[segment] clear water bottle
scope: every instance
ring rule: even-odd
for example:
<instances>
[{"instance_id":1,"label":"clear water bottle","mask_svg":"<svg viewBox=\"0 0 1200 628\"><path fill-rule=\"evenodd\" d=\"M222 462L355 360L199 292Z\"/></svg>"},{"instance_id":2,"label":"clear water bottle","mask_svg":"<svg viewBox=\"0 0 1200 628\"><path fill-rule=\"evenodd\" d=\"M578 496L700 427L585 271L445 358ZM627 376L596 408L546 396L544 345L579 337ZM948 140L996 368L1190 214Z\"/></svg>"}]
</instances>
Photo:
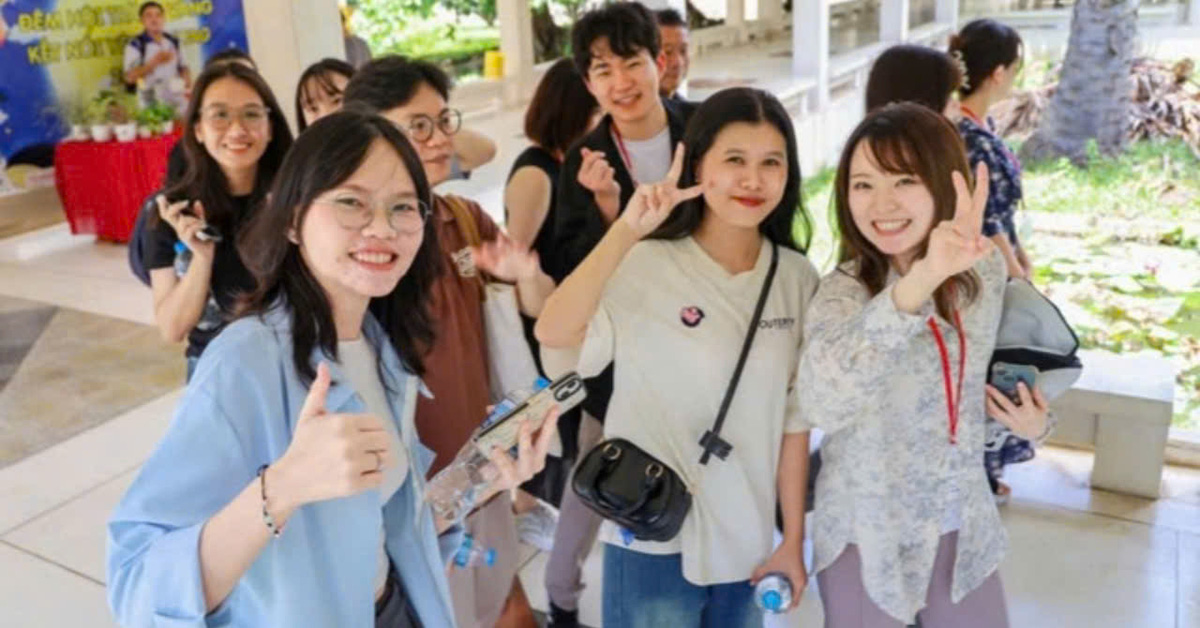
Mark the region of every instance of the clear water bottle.
<instances>
[{"instance_id":1,"label":"clear water bottle","mask_svg":"<svg viewBox=\"0 0 1200 628\"><path fill-rule=\"evenodd\" d=\"M178 277L182 277L186 274L192 258L192 251L181 241L176 241L174 248L175 255L174 264L175 273Z\"/></svg>"},{"instance_id":2,"label":"clear water bottle","mask_svg":"<svg viewBox=\"0 0 1200 628\"><path fill-rule=\"evenodd\" d=\"M453 462L435 475L427 484L425 497L439 517L453 521L471 511L475 504L475 498L494 478L484 477L484 470L490 463L490 459L479 452L472 439L460 451ZM539 378L532 387L510 392L485 418L480 429L489 427L511 410L530 397L550 384L545 378Z\"/></svg>"},{"instance_id":3,"label":"clear water bottle","mask_svg":"<svg viewBox=\"0 0 1200 628\"><path fill-rule=\"evenodd\" d=\"M488 548L476 543L472 535L466 533L459 548L456 552L453 559L454 564L457 568L464 569L482 566L491 567L495 565L498 552L493 548Z\"/></svg>"},{"instance_id":4,"label":"clear water bottle","mask_svg":"<svg viewBox=\"0 0 1200 628\"><path fill-rule=\"evenodd\" d=\"M793 587L789 577L776 571L765 576L757 585L755 591L755 603L767 614L781 614L787 611L792 603Z\"/></svg>"}]
</instances>

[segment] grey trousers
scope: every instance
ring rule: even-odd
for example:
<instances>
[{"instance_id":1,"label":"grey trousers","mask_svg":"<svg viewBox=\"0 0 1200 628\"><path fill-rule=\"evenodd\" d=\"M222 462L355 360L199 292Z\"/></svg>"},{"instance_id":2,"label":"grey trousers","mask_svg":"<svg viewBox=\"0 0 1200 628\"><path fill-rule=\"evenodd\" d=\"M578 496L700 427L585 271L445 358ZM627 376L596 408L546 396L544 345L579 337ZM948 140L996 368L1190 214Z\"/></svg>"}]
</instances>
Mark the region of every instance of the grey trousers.
<instances>
[{"instance_id":1,"label":"grey trousers","mask_svg":"<svg viewBox=\"0 0 1200 628\"><path fill-rule=\"evenodd\" d=\"M577 610L580 595L584 587L582 580L582 566L595 543L603 519L585 506L568 485L563 494L553 547L545 573L545 583L549 599L556 607L571 611ZM582 416L578 437L579 460L603 438L603 426L585 411Z\"/></svg>"},{"instance_id":2,"label":"grey trousers","mask_svg":"<svg viewBox=\"0 0 1200 628\"><path fill-rule=\"evenodd\" d=\"M926 598L926 606L918 615L922 628L1008 628L1009 624L1004 592L998 571L994 573L956 605L951 602L951 587L958 534L953 532L941 537ZM856 545L848 545L841 555L828 567L816 575L825 615L825 628L904 628L905 623L885 613L867 595L861 576L861 557Z\"/></svg>"}]
</instances>

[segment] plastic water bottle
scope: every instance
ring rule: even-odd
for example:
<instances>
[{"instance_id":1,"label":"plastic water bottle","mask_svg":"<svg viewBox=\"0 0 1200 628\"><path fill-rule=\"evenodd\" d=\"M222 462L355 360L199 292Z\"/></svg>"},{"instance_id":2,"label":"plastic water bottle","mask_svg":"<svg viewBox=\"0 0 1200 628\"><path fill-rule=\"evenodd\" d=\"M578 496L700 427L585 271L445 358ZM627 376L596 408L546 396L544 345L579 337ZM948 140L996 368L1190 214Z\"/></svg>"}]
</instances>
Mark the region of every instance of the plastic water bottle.
<instances>
[{"instance_id":1,"label":"plastic water bottle","mask_svg":"<svg viewBox=\"0 0 1200 628\"><path fill-rule=\"evenodd\" d=\"M757 585L755 591L755 601L759 608L768 614L781 614L787 611L792 603L793 587L789 577L776 571L765 576Z\"/></svg>"},{"instance_id":2,"label":"plastic water bottle","mask_svg":"<svg viewBox=\"0 0 1200 628\"><path fill-rule=\"evenodd\" d=\"M459 548L456 552L453 559L454 565L461 569L471 568L480 566L491 567L495 565L497 554L495 548L486 548L476 543L472 535L466 533Z\"/></svg>"},{"instance_id":3,"label":"plastic water bottle","mask_svg":"<svg viewBox=\"0 0 1200 628\"><path fill-rule=\"evenodd\" d=\"M181 241L176 241L174 247L175 257L173 266L177 277L182 277L186 274L192 258L192 251Z\"/></svg>"},{"instance_id":4,"label":"plastic water bottle","mask_svg":"<svg viewBox=\"0 0 1200 628\"><path fill-rule=\"evenodd\" d=\"M493 479L484 477L483 470L491 462L489 458L479 452L472 439L460 451L453 462L435 475L426 486L425 497L439 516L447 520L456 520L474 508L476 495ZM489 427L518 405L550 384L545 378L538 378L532 387L516 390L507 394L484 420L480 429Z\"/></svg>"}]
</instances>

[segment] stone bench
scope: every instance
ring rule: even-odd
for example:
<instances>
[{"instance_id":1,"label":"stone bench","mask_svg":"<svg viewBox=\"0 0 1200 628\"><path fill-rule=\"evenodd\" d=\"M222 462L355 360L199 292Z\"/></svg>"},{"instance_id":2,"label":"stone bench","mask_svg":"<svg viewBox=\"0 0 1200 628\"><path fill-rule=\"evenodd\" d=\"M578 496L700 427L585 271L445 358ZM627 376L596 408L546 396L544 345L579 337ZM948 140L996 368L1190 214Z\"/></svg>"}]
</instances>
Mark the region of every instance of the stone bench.
<instances>
[{"instance_id":1,"label":"stone bench","mask_svg":"<svg viewBox=\"0 0 1200 628\"><path fill-rule=\"evenodd\" d=\"M1095 449L1095 457L1090 484L1096 488L1151 498L1159 497L1167 439L1172 418L1176 369L1170 361L1153 355L1119 355L1101 351L1080 351L1079 356L1084 366L1082 377L1071 389L1050 405L1059 422L1049 443Z\"/></svg>"}]
</instances>

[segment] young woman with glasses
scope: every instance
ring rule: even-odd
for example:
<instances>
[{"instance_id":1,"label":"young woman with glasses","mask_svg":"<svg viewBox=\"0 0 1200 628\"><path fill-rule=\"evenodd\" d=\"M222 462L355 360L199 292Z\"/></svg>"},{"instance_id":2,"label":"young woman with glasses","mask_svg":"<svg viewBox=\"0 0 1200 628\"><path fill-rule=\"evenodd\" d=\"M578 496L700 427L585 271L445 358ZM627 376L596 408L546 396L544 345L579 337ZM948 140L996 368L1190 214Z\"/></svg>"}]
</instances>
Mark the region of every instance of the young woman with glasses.
<instances>
[{"instance_id":1,"label":"young woman with glasses","mask_svg":"<svg viewBox=\"0 0 1200 628\"><path fill-rule=\"evenodd\" d=\"M271 89L255 71L235 62L212 66L199 76L186 116L181 140L187 169L157 200L159 213L142 234L145 265L150 271L155 318L164 338L176 342L187 339L188 378L205 347L224 326L239 294L251 291L255 284L234 247L235 238L266 193L293 139Z\"/></svg>"}]
</instances>

